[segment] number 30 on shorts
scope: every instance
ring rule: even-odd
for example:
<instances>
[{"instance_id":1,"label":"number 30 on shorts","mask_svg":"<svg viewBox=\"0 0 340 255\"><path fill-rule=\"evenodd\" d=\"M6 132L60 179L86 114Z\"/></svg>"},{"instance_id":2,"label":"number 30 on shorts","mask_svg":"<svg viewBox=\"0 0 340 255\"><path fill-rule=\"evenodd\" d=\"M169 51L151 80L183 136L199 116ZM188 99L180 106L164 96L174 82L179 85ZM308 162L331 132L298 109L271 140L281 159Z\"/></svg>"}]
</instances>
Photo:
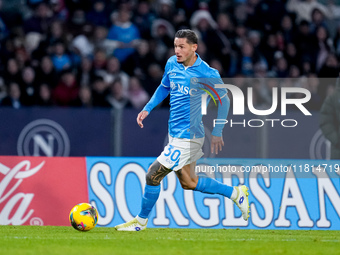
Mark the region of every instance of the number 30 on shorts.
<instances>
[{"instance_id":1,"label":"number 30 on shorts","mask_svg":"<svg viewBox=\"0 0 340 255\"><path fill-rule=\"evenodd\" d=\"M174 148L174 146L173 145L169 145L168 148L168 152L163 154L167 157L170 156L171 161L175 161L174 162L178 160L181 154L181 152L180 151L176 149L177 150L173 150Z\"/></svg>"}]
</instances>

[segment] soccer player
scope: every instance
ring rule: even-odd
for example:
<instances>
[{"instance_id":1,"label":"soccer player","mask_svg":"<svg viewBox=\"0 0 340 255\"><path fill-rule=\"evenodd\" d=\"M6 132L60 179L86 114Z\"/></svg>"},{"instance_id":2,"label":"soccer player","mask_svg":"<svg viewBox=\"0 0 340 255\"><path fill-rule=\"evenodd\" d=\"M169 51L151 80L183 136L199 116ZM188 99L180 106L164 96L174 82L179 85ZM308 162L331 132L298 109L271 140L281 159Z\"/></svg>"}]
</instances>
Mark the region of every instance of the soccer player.
<instances>
[{"instance_id":1,"label":"soccer player","mask_svg":"<svg viewBox=\"0 0 340 255\"><path fill-rule=\"evenodd\" d=\"M188 29L184 29L176 32L174 41L175 55L169 58L166 65L164 74L161 83L150 100L138 115L137 120L138 125L143 129L143 120L148 116L152 109L160 103L170 94L169 143L165 146L164 150L154 163L150 166L146 175L146 184L142 200L141 211L135 218L128 222L114 227L119 231L137 231L144 230L147 225L148 217L158 198L160 193L160 183L165 176L174 170L181 184L182 188L210 194L219 194L232 199L241 211L244 220L248 220L249 212L248 190L245 185L232 187L224 184L214 179L199 177L191 171L195 169L196 161L203 156L202 148L204 140L204 128L202 123L201 102L198 104L193 103L194 98L193 96L194 92L207 91L202 89L194 89L190 87L193 79L197 81L202 77L218 80L220 84L223 83L218 71L210 67L207 63L202 60L196 52L198 40L196 33ZM221 103L218 108L217 119L226 119L228 114L230 104L226 89L216 89ZM212 131L211 148L211 152L216 154L221 151L224 144L222 136L222 130L224 125L216 125ZM193 117L192 114L198 115Z\"/></svg>"}]
</instances>

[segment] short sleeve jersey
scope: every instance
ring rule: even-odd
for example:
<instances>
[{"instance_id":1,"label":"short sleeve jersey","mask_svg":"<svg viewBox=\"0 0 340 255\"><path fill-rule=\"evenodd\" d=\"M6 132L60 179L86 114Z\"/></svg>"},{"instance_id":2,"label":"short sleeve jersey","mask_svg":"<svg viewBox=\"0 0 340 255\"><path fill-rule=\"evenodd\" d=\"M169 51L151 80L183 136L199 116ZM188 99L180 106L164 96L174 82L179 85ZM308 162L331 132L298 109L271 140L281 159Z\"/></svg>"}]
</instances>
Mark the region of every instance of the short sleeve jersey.
<instances>
[{"instance_id":1,"label":"short sleeve jersey","mask_svg":"<svg viewBox=\"0 0 340 255\"><path fill-rule=\"evenodd\" d=\"M181 63L178 63L175 56L170 57L167 62L162 80L161 85L168 89L170 93L170 115L168 123L169 135L176 138L185 138L189 139L196 138L200 138L204 137L204 127L202 121L201 104L202 96L200 96L208 91L213 90L214 93L209 93L217 99L226 96L228 90L219 88L214 89L214 84L224 84L217 70L211 67L197 55L197 59L192 66L186 67Z\"/></svg>"}]
</instances>

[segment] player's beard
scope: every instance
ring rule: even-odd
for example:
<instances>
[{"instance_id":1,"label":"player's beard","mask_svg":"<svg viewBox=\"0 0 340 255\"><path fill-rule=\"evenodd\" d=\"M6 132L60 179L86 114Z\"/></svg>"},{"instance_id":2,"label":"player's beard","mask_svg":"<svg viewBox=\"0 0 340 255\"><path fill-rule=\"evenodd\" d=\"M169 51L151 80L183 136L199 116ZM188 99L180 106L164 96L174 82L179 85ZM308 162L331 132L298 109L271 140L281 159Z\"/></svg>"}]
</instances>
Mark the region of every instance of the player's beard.
<instances>
[{"instance_id":1,"label":"player's beard","mask_svg":"<svg viewBox=\"0 0 340 255\"><path fill-rule=\"evenodd\" d=\"M184 64L187 60L188 61L189 58L188 57L185 59L181 58L184 60L178 60L176 61L180 64Z\"/></svg>"},{"instance_id":2,"label":"player's beard","mask_svg":"<svg viewBox=\"0 0 340 255\"><path fill-rule=\"evenodd\" d=\"M183 57L181 58L185 60L178 61L178 60L176 61L180 64L186 65L185 66L190 62L191 62L192 59L195 55L194 56L195 52L191 53L193 54L187 56L185 59Z\"/></svg>"},{"instance_id":3,"label":"player's beard","mask_svg":"<svg viewBox=\"0 0 340 255\"><path fill-rule=\"evenodd\" d=\"M185 62L185 61L182 60L182 61L177 60L177 62L181 64Z\"/></svg>"}]
</instances>

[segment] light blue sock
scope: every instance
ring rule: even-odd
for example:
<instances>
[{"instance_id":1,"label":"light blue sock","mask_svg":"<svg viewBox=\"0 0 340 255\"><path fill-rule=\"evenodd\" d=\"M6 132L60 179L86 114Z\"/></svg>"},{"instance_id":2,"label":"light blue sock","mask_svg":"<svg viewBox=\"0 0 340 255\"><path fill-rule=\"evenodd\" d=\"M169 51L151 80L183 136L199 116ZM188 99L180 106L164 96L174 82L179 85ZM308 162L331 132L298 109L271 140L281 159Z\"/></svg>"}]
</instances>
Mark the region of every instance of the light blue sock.
<instances>
[{"instance_id":1,"label":"light blue sock","mask_svg":"<svg viewBox=\"0 0 340 255\"><path fill-rule=\"evenodd\" d=\"M141 207L142 207L140 212L138 215L139 217L147 219L149 215L159 196L160 192L160 185L156 186L147 185L146 183L145 187L144 194L142 198L142 203Z\"/></svg>"},{"instance_id":2,"label":"light blue sock","mask_svg":"<svg viewBox=\"0 0 340 255\"><path fill-rule=\"evenodd\" d=\"M234 187L229 186L217 181L217 180L210 178L202 178L202 177L198 179L198 182L196 188L193 190L198 191L199 191L203 193L214 194L219 194L224 196L230 198L233 192Z\"/></svg>"}]
</instances>

